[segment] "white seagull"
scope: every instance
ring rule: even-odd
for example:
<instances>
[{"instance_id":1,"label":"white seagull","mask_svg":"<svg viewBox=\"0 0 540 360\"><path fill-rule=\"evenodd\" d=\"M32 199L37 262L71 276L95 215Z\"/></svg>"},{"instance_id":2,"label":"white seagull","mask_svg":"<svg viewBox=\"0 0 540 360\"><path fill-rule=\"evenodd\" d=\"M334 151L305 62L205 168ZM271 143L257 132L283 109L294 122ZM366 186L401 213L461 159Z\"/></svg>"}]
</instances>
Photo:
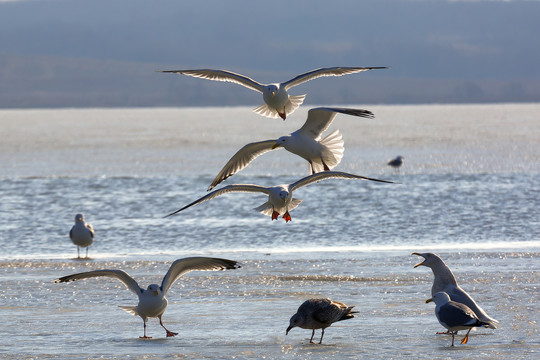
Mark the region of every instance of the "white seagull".
<instances>
[{"instance_id":1,"label":"white seagull","mask_svg":"<svg viewBox=\"0 0 540 360\"><path fill-rule=\"evenodd\" d=\"M438 255L431 253L415 253L417 252L411 254L424 257L424 260L413 267L415 268L422 265L431 268L434 275L434 279L431 291L432 296L439 292L444 292L448 294L453 301L464 304L471 309L481 321L489 324L490 328L495 329L499 321L489 316L472 298L469 294L458 285L455 277L452 272L444 262Z\"/></svg>"},{"instance_id":2,"label":"white seagull","mask_svg":"<svg viewBox=\"0 0 540 360\"><path fill-rule=\"evenodd\" d=\"M92 225L85 222L83 214L77 214L75 217L75 225L71 229L69 233L70 238L73 244L77 245L78 258L80 258L80 247L86 248L86 258L88 258L88 247L93 243L94 237L94 230Z\"/></svg>"},{"instance_id":3,"label":"white seagull","mask_svg":"<svg viewBox=\"0 0 540 360\"><path fill-rule=\"evenodd\" d=\"M230 82L238 84L263 94L264 104L254 109L253 111L263 116L274 118L281 117L284 121L287 116L296 110L303 102L306 95L297 95L293 96L288 94L288 90L293 87L320 77L339 76L361 72L374 69L387 69L387 67L329 67L327 68L319 68L297 76L290 80L282 83L264 84L259 83L252 79L243 75L224 70L203 69L185 70L172 70L158 71L165 73L176 73L211 80L226 82Z\"/></svg>"},{"instance_id":4,"label":"white seagull","mask_svg":"<svg viewBox=\"0 0 540 360\"><path fill-rule=\"evenodd\" d=\"M330 170L339 164L343 156L344 149L342 137L338 129L321 140L321 135L331 124L337 113L340 113L373 119L373 115L370 111L358 109L334 108L321 107L308 110L307 120L300 129L286 136L275 139L251 143L246 145L237 152L227 163L212 182L207 191L209 191L224 180L245 168L257 157L269 151L282 147L288 151L300 156L308 161L311 174Z\"/></svg>"},{"instance_id":5,"label":"white seagull","mask_svg":"<svg viewBox=\"0 0 540 360\"><path fill-rule=\"evenodd\" d=\"M138 315L143 319L144 325L144 335L140 338L151 338L146 335L146 327L147 319L151 317L158 318L161 326L166 330L167 338L179 334L170 331L163 325L162 316L167 306L168 302L165 296L167 292L176 280L184 274L195 270L206 271L210 270L217 271L228 269L236 269L240 267L236 261L218 258L202 257L189 257L174 261L167 272L162 281L161 286L154 284L149 285L146 290L142 289L134 279L127 272L120 270L111 270L105 269L86 272L65 276L57 279L53 282L60 283L96 277L110 277L118 279L128 287L128 289L137 295L139 299L138 306L119 306L124 310L134 315Z\"/></svg>"},{"instance_id":6,"label":"white seagull","mask_svg":"<svg viewBox=\"0 0 540 360\"><path fill-rule=\"evenodd\" d=\"M265 215L271 216L272 220L276 220L280 214L283 214L283 218L287 222L291 220L289 212L293 210L303 201L292 197L293 191L301 187L324 180L332 178L369 180L372 181L387 183L394 183L390 181L382 180L342 172L326 171L305 177L291 184L287 184L269 187L247 184L237 184L229 185L211 192L195 201L168 215L166 217L176 214L190 207L212 199L221 195L232 192L254 192L268 194L268 201L254 209Z\"/></svg>"},{"instance_id":7,"label":"white seagull","mask_svg":"<svg viewBox=\"0 0 540 360\"><path fill-rule=\"evenodd\" d=\"M431 299L426 300L426 303L433 302L436 304L435 313L438 320L441 325L448 329L452 337L452 341L451 346L454 346L454 336L460 330L468 330L461 342L463 344L467 343L470 330L474 327L484 326L488 328L489 324L478 319L474 311L464 304L458 302L452 301L447 293L443 292L436 292Z\"/></svg>"},{"instance_id":8,"label":"white seagull","mask_svg":"<svg viewBox=\"0 0 540 360\"><path fill-rule=\"evenodd\" d=\"M290 320L290 324L286 330L286 336L292 328L297 327L305 329L312 329L312 335L310 339L310 343L313 343L313 338L315 333L315 329L323 329L319 343L321 345L324 334L324 330L335 322L354 318L357 311L351 311L355 306L348 306L343 303L326 298L321 298L319 299L310 299L306 301L298 308L297 313L292 316Z\"/></svg>"}]
</instances>

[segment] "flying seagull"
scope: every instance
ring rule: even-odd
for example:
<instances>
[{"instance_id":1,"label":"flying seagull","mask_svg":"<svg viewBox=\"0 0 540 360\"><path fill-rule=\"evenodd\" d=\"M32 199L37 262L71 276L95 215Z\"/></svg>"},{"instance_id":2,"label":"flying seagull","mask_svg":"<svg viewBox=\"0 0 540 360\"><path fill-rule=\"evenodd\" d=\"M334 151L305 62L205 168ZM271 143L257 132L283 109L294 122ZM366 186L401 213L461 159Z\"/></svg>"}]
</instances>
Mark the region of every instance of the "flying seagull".
<instances>
[{"instance_id":1,"label":"flying seagull","mask_svg":"<svg viewBox=\"0 0 540 360\"><path fill-rule=\"evenodd\" d=\"M237 152L227 163L212 182L207 191L209 191L224 180L245 168L257 157L272 150L283 147L288 151L302 157L308 161L311 174L330 170L339 164L343 156L344 149L342 137L338 129L321 140L321 135L330 125L338 113L373 119L373 114L368 110L354 109L321 107L308 110L307 120L300 129L288 135L275 139L251 143L246 145Z\"/></svg>"},{"instance_id":2,"label":"flying seagull","mask_svg":"<svg viewBox=\"0 0 540 360\"><path fill-rule=\"evenodd\" d=\"M291 184L287 184L270 187L266 187L248 184L237 184L229 185L213 191L176 211L166 216L174 215L190 207L212 199L221 195L232 192L260 192L268 195L268 201L254 209L265 215L271 216L272 220L276 220L279 215L283 214L283 218L287 222L291 220L289 212L293 210L299 205L302 200L294 198L292 196L293 191L301 187L324 180L332 178L347 179L356 179L367 180L386 183L394 183L390 181L375 179L343 172L325 171L305 177Z\"/></svg>"},{"instance_id":3,"label":"flying seagull","mask_svg":"<svg viewBox=\"0 0 540 360\"><path fill-rule=\"evenodd\" d=\"M434 279L431 291L432 296L439 292L444 292L448 294L453 301L464 304L472 310L481 321L487 323L491 329L495 329L499 321L492 318L475 302L469 294L458 285L455 277L452 272L444 262L438 255L431 253L415 253L417 252L411 254L423 257L425 259L414 266L415 268L422 265L431 268L434 275Z\"/></svg>"},{"instance_id":4,"label":"flying seagull","mask_svg":"<svg viewBox=\"0 0 540 360\"><path fill-rule=\"evenodd\" d=\"M289 95L288 90L293 87L320 77L339 76L361 72L376 69L387 69L387 67L329 67L327 68L319 68L297 76L290 80L282 83L262 84L246 76L225 70L202 69L186 70L170 70L158 71L165 73L176 73L211 80L226 82L230 82L238 84L263 94L264 104L254 109L253 111L263 116L274 118L280 117L284 120L302 104L306 95Z\"/></svg>"},{"instance_id":5,"label":"flying seagull","mask_svg":"<svg viewBox=\"0 0 540 360\"><path fill-rule=\"evenodd\" d=\"M443 292L436 292L431 299L426 300L426 303L433 302L436 304L435 313L438 320L441 325L448 329L452 337L452 341L451 346L454 346L454 337L459 330L468 330L461 342L463 344L467 343L470 330L474 327L478 327L483 326L488 327L489 323L481 321L469 307L459 302L452 301L447 293Z\"/></svg>"},{"instance_id":6,"label":"flying seagull","mask_svg":"<svg viewBox=\"0 0 540 360\"><path fill-rule=\"evenodd\" d=\"M143 319L144 329L144 335L140 338L151 338L146 335L146 327L147 319L151 317L158 317L161 326L165 329L167 337L175 336L179 333L169 331L163 324L162 316L167 306L168 302L165 296L167 292L176 280L184 274L194 270L207 271L209 270L216 271L228 269L236 269L240 267L236 261L218 258L202 257L189 257L174 261L167 272L162 281L161 286L154 284L149 285L146 290L142 289L134 279L123 270L111 270L105 269L86 272L65 276L57 279L53 282L61 283L96 277L110 277L118 279L128 287L128 289L137 295L139 299L138 306L119 306L124 310L134 315L138 315Z\"/></svg>"},{"instance_id":7,"label":"flying seagull","mask_svg":"<svg viewBox=\"0 0 540 360\"><path fill-rule=\"evenodd\" d=\"M88 258L88 247L93 243L94 237L94 230L92 225L85 222L83 214L77 214L75 217L75 225L71 229L69 233L70 238L73 244L77 245L77 250L78 256L76 257L80 259L80 247L86 248L86 258Z\"/></svg>"},{"instance_id":8,"label":"flying seagull","mask_svg":"<svg viewBox=\"0 0 540 360\"><path fill-rule=\"evenodd\" d=\"M298 308L297 313L292 316L290 320L290 324L286 330L286 336L292 328L297 327L305 329L312 329L312 335L310 339L310 343L313 343L313 338L315 333L315 329L323 329L319 343L321 345L324 334L324 330L335 322L354 318L357 311L351 311L355 306L348 306L340 302L325 298L321 298L319 299L310 299L306 301Z\"/></svg>"}]
</instances>

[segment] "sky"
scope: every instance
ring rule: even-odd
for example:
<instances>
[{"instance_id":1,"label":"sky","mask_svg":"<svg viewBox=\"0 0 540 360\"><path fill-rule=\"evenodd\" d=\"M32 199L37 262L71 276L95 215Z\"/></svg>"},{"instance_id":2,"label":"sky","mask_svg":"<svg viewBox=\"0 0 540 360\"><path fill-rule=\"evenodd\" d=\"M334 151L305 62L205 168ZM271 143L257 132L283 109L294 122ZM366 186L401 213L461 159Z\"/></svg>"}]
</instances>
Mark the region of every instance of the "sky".
<instances>
[{"instance_id":1,"label":"sky","mask_svg":"<svg viewBox=\"0 0 540 360\"><path fill-rule=\"evenodd\" d=\"M136 0L0 0L0 108L114 106L259 106L260 95L236 85L220 83L177 75L157 73L155 70L211 68L231 70L266 83L286 81L296 75L319 67L336 66L389 66L389 70L378 70L337 78L317 79L296 88L296 94L309 93L306 104L528 102L540 102L540 48L537 44L540 31L540 1L350 0L314 0L286 1L230 0L226 1Z\"/></svg>"}]
</instances>

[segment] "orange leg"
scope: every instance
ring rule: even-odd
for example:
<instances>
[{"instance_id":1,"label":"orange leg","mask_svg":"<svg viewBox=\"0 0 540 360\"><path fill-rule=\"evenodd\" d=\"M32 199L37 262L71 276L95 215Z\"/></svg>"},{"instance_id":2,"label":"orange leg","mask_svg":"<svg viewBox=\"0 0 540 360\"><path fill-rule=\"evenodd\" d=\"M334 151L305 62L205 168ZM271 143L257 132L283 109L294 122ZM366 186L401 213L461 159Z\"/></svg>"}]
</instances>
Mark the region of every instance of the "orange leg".
<instances>
[{"instance_id":1,"label":"orange leg","mask_svg":"<svg viewBox=\"0 0 540 360\"><path fill-rule=\"evenodd\" d=\"M288 211L287 210L283 216L283 220L284 218L286 222L287 222L291 221L291 217Z\"/></svg>"},{"instance_id":2,"label":"orange leg","mask_svg":"<svg viewBox=\"0 0 540 360\"><path fill-rule=\"evenodd\" d=\"M468 338L469 332L472 330L470 329L469 329L466 334L464 338L461 340L461 344L466 344L468 342Z\"/></svg>"},{"instance_id":3,"label":"orange leg","mask_svg":"<svg viewBox=\"0 0 540 360\"><path fill-rule=\"evenodd\" d=\"M284 112L282 113L278 113L280 117L284 120L286 119L286 113Z\"/></svg>"},{"instance_id":4,"label":"orange leg","mask_svg":"<svg viewBox=\"0 0 540 360\"><path fill-rule=\"evenodd\" d=\"M274 210L272 214L272 220L277 220L279 215L281 215L276 211Z\"/></svg>"}]
</instances>

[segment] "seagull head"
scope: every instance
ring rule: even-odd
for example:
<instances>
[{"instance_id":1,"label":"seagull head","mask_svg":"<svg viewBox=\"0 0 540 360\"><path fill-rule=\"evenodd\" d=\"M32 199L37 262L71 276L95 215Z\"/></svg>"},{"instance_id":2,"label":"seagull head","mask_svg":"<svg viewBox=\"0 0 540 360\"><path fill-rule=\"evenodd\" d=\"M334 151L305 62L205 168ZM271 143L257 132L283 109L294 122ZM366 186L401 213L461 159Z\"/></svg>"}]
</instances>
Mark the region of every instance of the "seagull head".
<instances>
[{"instance_id":1,"label":"seagull head","mask_svg":"<svg viewBox=\"0 0 540 360\"><path fill-rule=\"evenodd\" d=\"M281 192L280 190L279 196L283 201L285 204L289 196L289 192L284 190L282 190Z\"/></svg>"},{"instance_id":2,"label":"seagull head","mask_svg":"<svg viewBox=\"0 0 540 360\"><path fill-rule=\"evenodd\" d=\"M161 290L159 285L155 284L150 284L152 285L149 285L146 291L147 292L152 295L157 296L158 296L161 294Z\"/></svg>"},{"instance_id":3,"label":"seagull head","mask_svg":"<svg viewBox=\"0 0 540 360\"><path fill-rule=\"evenodd\" d=\"M431 302L435 302L436 305L442 305L450 301L451 300L449 295L445 292L438 292L432 296L432 298L426 300L425 302L427 303Z\"/></svg>"},{"instance_id":4,"label":"seagull head","mask_svg":"<svg viewBox=\"0 0 540 360\"><path fill-rule=\"evenodd\" d=\"M295 327L299 326L302 322L303 320L300 314L297 313L293 315L290 320L290 325L287 327L286 332L286 336L290 330Z\"/></svg>"},{"instance_id":5,"label":"seagull head","mask_svg":"<svg viewBox=\"0 0 540 360\"><path fill-rule=\"evenodd\" d=\"M291 136L281 136L272 147L272 149L275 149L281 146L285 146L285 143L286 145L288 141L290 137Z\"/></svg>"},{"instance_id":6,"label":"seagull head","mask_svg":"<svg viewBox=\"0 0 540 360\"><path fill-rule=\"evenodd\" d=\"M77 214L75 217L75 222L80 222L84 221L84 217L83 214Z\"/></svg>"},{"instance_id":7,"label":"seagull head","mask_svg":"<svg viewBox=\"0 0 540 360\"><path fill-rule=\"evenodd\" d=\"M270 95L274 96L278 93L279 89L278 85L274 84L271 84L266 87L267 91Z\"/></svg>"},{"instance_id":8,"label":"seagull head","mask_svg":"<svg viewBox=\"0 0 540 360\"><path fill-rule=\"evenodd\" d=\"M437 263L443 262L442 261L438 255L431 253L419 253L415 252L410 255L415 255L423 257L424 259L423 261L415 265L414 268L415 268L422 265L424 266L431 267Z\"/></svg>"}]
</instances>

